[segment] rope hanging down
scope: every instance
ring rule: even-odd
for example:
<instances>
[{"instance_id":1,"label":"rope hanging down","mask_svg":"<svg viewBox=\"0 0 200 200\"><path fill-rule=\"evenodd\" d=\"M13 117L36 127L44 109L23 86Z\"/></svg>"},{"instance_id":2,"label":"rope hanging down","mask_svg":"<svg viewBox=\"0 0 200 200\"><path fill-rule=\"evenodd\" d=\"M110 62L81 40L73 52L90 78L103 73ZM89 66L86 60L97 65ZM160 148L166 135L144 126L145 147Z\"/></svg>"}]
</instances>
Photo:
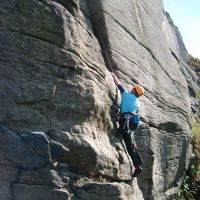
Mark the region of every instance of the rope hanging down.
<instances>
[{"instance_id":1,"label":"rope hanging down","mask_svg":"<svg viewBox=\"0 0 200 200\"><path fill-rule=\"evenodd\" d=\"M112 67L112 65L110 59L108 55L108 53L106 49L107 48L103 49L105 52L109 65L109 67L114 74L114 71Z\"/></svg>"},{"instance_id":2,"label":"rope hanging down","mask_svg":"<svg viewBox=\"0 0 200 200\"><path fill-rule=\"evenodd\" d=\"M113 74L114 72L109 56L106 48L107 47L105 47L103 39L101 33L99 32L98 34L100 38L100 44L102 51L105 51L106 59L108 60L108 64L110 69Z\"/></svg>"}]
</instances>

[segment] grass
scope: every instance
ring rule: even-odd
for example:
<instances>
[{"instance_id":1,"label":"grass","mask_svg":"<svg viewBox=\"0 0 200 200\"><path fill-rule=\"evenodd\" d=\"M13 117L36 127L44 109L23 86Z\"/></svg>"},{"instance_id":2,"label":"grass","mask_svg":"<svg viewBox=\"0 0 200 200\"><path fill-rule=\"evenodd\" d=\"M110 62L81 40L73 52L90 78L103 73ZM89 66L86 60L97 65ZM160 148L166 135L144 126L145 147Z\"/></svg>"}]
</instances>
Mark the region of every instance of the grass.
<instances>
[{"instance_id":1,"label":"grass","mask_svg":"<svg viewBox=\"0 0 200 200\"><path fill-rule=\"evenodd\" d=\"M191 162L189 168L187 172L181 188L178 193L178 197L177 200L196 200L199 198L200 190L200 119L199 119L195 121L192 128L192 135L193 133L192 140L191 144L192 143L194 150L193 149L194 156L191 160Z\"/></svg>"},{"instance_id":2,"label":"grass","mask_svg":"<svg viewBox=\"0 0 200 200\"><path fill-rule=\"evenodd\" d=\"M197 97L200 102L200 89L198 89L196 95L197 93Z\"/></svg>"}]
</instances>

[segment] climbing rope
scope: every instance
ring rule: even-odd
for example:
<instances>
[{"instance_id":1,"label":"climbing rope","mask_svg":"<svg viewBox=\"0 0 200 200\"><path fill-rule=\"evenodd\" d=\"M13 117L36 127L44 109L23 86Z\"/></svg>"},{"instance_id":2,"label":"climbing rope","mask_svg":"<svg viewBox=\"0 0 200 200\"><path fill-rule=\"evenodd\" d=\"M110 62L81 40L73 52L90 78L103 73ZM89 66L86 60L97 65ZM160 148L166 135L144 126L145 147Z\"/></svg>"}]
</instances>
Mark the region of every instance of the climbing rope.
<instances>
[{"instance_id":1,"label":"climbing rope","mask_svg":"<svg viewBox=\"0 0 200 200\"><path fill-rule=\"evenodd\" d=\"M107 48L103 49L105 52L107 58L108 60L110 70L111 68L112 73L114 73L114 72L110 59L108 55L108 53L106 49Z\"/></svg>"},{"instance_id":2,"label":"climbing rope","mask_svg":"<svg viewBox=\"0 0 200 200\"><path fill-rule=\"evenodd\" d=\"M107 50L104 44L103 38L100 32L99 31L98 36L99 34L100 44L102 51L105 51L105 53L108 63L109 68L113 74L114 72L113 68L111 62L111 61L108 54Z\"/></svg>"}]
</instances>

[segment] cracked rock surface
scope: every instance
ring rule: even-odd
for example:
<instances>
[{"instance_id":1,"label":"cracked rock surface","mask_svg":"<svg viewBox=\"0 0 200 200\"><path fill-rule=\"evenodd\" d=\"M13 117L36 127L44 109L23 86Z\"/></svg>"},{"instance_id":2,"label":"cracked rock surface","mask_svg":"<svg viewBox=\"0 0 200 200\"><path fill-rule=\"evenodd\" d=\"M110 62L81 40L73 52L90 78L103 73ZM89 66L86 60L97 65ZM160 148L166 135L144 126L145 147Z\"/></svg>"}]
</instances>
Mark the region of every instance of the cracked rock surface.
<instances>
[{"instance_id":1,"label":"cracked rock surface","mask_svg":"<svg viewBox=\"0 0 200 200\"><path fill-rule=\"evenodd\" d=\"M146 200L151 199L160 200L173 199L181 183L185 170L188 166L191 152L190 140L192 116L197 112L196 96L197 78L187 64L188 54L178 30L168 14L163 11L163 4L161 0L126 0L120 1L98 0L3 0L0 3L0 156L0 200L64 200L68 199L99 200L117 199L130 200ZM136 179L132 179L133 167L118 131L115 119L119 106L120 99L110 73L112 69L128 90L138 78L145 89L145 94L141 99L141 123L135 135L139 150L144 160L143 173Z\"/></svg>"}]
</instances>

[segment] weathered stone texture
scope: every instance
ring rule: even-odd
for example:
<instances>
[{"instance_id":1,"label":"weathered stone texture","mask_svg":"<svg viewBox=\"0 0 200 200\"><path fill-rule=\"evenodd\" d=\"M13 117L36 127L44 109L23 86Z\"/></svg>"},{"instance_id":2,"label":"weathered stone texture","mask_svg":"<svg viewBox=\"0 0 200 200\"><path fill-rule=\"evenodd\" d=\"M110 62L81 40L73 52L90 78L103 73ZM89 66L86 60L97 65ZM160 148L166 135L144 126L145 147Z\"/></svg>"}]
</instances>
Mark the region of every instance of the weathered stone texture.
<instances>
[{"instance_id":1,"label":"weathered stone texture","mask_svg":"<svg viewBox=\"0 0 200 200\"><path fill-rule=\"evenodd\" d=\"M0 4L0 149L0 199L11 200L29 200L100 199L118 199L129 200L158 199L163 200L172 198L180 185L189 161L191 150L189 142L192 113L196 113L195 91L197 79L187 64L187 53L179 33L168 15L163 12L163 5L161 0L126 0L120 1L100 0L28 0L2 0ZM141 98L142 109L141 114L141 125L136 133L138 148L144 159L144 173L136 180L131 180L133 170L132 165L116 127L115 118L118 108L119 96L110 73L112 69L129 90L138 78L145 89L145 96Z\"/></svg>"}]
</instances>

